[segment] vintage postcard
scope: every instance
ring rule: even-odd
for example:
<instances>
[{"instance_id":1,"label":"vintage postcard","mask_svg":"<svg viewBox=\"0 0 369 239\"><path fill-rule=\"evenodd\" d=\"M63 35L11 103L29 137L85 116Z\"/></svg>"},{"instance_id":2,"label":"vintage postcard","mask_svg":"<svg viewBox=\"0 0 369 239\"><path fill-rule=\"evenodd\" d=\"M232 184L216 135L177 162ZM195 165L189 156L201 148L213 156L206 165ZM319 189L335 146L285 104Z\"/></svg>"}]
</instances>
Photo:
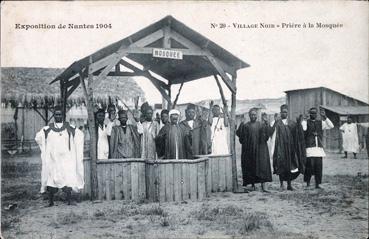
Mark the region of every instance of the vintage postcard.
<instances>
[{"instance_id":1,"label":"vintage postcard","mask_svg":"<svg viewBox=\"0 0 369 239\"><path fill-rule=\"evenodd\" d=\"M1 8L1 238L292 238L368 238L368 156L369 152L368 55L368 1L67 1L3 1Z\"/></svg>"}]
</instances>

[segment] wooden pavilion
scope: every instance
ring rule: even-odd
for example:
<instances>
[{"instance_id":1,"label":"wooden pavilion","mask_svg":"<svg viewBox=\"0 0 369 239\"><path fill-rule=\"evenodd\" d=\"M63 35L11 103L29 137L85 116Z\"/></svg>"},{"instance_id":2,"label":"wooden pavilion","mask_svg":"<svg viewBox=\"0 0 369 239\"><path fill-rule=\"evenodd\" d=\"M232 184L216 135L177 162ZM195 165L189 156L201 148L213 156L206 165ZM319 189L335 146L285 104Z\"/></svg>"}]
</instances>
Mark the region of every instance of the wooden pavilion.
<instances>
[{"instance_id":1,"label":"wooden pavilion","mask_svg":"<svg viewBox=\"0 0 369 239\"><path fill-rule=\"evenodd\" d=\"M95 132L94 114L91 100L93 96L92 86L106 77L115 76L144 76L155 86L167 103L167 108L171 109L173 104L171 86L176 84L180 84L206 77L214 76L226 109L227 107L223 90L218 79L220 77L231 93L230 129L232 186L233 190L237 189L235 142L235 134L233 129L235 128L236 87L237 71L242 68L248 67L249 65L215 43L185 25L170 15L133 34L73 63L51 83L59 82L63 101L66 102L69 96L81 85L87 100L87 106L89 118L90 132ZM98 177L96 153L96 148L92 146L90 151L91 161L91 194L92 198L100 197ZM96 137L91 134L91 146L96 145ZM128 162L143 162L138 159L133 159ZM140 167L133 166L135 170L140 172ZM124 161L110 160L110 163ZM174 102L178 100L179 92ZM108 185L104 190L110 190ZM166 160L168 164L173 160ZM137 183L132 180L132 184Z\"/></svg>"}]
</instances>

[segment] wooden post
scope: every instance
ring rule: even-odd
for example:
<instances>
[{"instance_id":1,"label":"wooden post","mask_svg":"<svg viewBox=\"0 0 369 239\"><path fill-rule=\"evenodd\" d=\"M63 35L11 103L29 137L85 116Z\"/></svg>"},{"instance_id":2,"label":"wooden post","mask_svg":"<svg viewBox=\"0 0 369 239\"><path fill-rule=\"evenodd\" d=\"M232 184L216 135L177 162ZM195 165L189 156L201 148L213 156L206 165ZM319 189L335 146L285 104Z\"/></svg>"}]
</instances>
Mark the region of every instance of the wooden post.
<instances>
[{"instance_id":1,"label":"wooden post","mask_svg":"<svg viewBox=\"0 0 369 239\"><path fill-rule=\"evenodd\" d=\"M172 109L171 94L171 84L172 83L168 82L168 91L169 101L167 103L167 109L170 110Z\"/></svg>"},{"instance_id":2,"label":"wooden post","mask_svg":"<svg viewBox=\"0 0 369 239\"><path fill-rule=\"evenodd\" d=\"M84 80L85 76L80 73L80 77L81 83L86 101L88 116L88 121L90 137L90 147L91 167L91 199L97 199L98 191L97 166L96 161L97 163L97 140L95 120L94 114L93 95L92 82L93 84L93 75L89 68L92 63L92 59L90 56L89 61L89 65L87 69L88 79L88 90L86 87Z\"/></svg>"},{"instance_id":3,"label":"wooden post","mask_svg":"<svg viewBox=\"0 0 369 239\"><path fill-rule=\"evenodd\" d=\"M230 129L230 142L232 158L232 174L233 190L234 192L238 190L237 173L236 155L235 142L235 123L236 117L235 113L236 107L236 76L232 76L232 80L234 87L235 85L235 90L234 94L232 91L231 104L231 110Z\"/></svg>"}]
</instances>

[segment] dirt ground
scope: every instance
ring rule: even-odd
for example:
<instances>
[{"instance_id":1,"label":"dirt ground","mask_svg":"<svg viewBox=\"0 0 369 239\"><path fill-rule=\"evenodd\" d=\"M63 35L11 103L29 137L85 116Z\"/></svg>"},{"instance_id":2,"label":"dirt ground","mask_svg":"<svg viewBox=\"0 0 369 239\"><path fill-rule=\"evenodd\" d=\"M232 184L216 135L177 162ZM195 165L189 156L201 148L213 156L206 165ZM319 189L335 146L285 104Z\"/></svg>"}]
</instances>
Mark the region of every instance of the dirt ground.
<instances>
[{"instance_id":1,"label":"dirt ground","mask_svg":"<svg viewBox=\"0 0 369 239\"><path fill-rule=\"evenodd\" d=\"M62 194L54 207L48 209L46 197L39 193L40 181L40 163L39 154L10 157L2 154L2 234L5 239L16 238L274 238L306 239L321 238L368 238L368 160L366 155L359 155L359 159L340 159L341 155L331 154L324 160L322 191L312 188L306 189L301 176L293 182L294 191L280 191L278 179L273 176L273 182L268 184L269 193L260 193L260 187L255 191L241 194L225 193L215 193L201 202L144 203L140 204L123 201L96 202L86 201L80 202L73 206L65 205Z\"/></svg>"}]
</instances>

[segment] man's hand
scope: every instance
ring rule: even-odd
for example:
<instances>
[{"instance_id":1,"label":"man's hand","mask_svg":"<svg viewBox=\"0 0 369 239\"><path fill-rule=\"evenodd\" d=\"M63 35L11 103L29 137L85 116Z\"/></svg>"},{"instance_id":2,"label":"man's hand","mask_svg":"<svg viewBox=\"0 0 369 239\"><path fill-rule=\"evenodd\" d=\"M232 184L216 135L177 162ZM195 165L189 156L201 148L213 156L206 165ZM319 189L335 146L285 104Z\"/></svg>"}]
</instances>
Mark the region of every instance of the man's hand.
<instances>
[{"instance_id":1,"label":"man's hand","mask_svg":"<svg viewBox=\"0 0 369 239\"><path fill-rule=\"evenodd\" d=\"M212 109L214 104L213 100L211 100L209 106L211 111L211 109Z\"/></svg>"},{"instance_id":2,"label":"man's hand","mask_svg":"<svg viewBox=\"0 0 369 239\"><path fill-rule=\"evenodd\" d=\"M261 117L263 122L267 124L268 124L268 117L266 113L262 113Z\"/></svg>"},{"instance_id":3,"label":"man's hand","mask_svg":"<svg viewBox=\"0 0 369 239\"><path fill-rule=\"evenodd\" d=\"M138 110L134 110L133 113L133 117L136 122L139 122L140 118L140 112Z\"/></svg>"}]
</instances>

